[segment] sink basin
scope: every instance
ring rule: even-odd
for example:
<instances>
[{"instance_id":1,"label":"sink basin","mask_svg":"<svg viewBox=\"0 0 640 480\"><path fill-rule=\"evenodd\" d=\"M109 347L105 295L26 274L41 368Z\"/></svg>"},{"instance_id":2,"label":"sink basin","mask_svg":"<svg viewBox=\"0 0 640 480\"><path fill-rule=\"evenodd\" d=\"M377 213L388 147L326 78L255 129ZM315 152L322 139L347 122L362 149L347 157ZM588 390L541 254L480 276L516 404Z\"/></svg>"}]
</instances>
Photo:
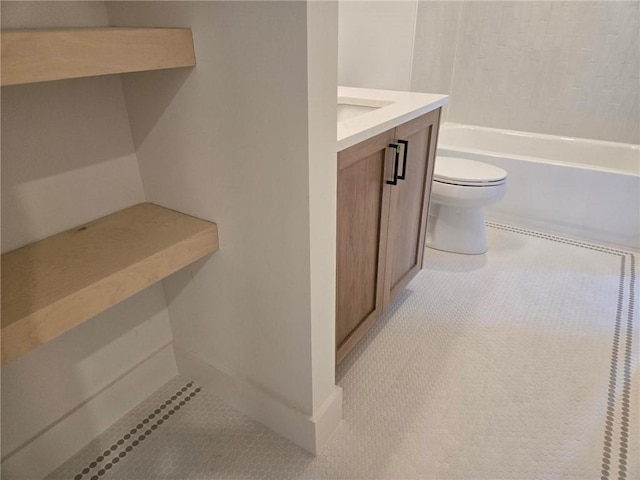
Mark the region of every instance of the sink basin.
<instances>
[{"instance_id":1,"label":"sink basin","mask_svg":"<svg viewBox=\"0 0 640 480\"><path fill-rule=\"evenodd\" d=\"M337 104L337 121L341 122L366 113L376 110L381 107L375 107L359 105L341 104Z\"/></svg>"},{"instance_id":2,"label":"sink basin","mask_svg":"<svg viewBox=\"0 0 640 480\"><path fill-rule=\"evenodd\" d=\"M339 97L338 99L337 112L337 121L342 122L379 109L379 108L384 107L393 103L392 101L387 101L375 99Z\"/></svg>"}]
</instances>

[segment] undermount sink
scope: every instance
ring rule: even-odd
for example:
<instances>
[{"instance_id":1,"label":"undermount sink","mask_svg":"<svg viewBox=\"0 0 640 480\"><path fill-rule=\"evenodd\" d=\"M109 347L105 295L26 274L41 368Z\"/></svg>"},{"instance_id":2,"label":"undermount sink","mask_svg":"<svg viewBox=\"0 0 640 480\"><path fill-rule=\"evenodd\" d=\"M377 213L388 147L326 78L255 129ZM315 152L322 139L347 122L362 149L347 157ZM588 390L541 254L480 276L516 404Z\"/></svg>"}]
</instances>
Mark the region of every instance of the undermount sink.
<instances>
[{"instance_id":1,"label":"undermount sink","mask_svg":"<svg viewBox=\"0 0 640 480\"><path fill-rule=\"evenodd\" d=\"M376 110L382 107L389 105L393 102L370 99L338 98L337 113L337 121L342 122Z\"/></svg>"},{"instance_id":2,"label":"undermount sink","mask_svg":"<svg viewBox=\"0 0 640 480\"><path fill-rule=\"evenodd\" d=\"M342 104L337 104L337 121L341 122L366 113L376 110L381 107L374 107L358 105Z\"/></svg>"}]
</instances>

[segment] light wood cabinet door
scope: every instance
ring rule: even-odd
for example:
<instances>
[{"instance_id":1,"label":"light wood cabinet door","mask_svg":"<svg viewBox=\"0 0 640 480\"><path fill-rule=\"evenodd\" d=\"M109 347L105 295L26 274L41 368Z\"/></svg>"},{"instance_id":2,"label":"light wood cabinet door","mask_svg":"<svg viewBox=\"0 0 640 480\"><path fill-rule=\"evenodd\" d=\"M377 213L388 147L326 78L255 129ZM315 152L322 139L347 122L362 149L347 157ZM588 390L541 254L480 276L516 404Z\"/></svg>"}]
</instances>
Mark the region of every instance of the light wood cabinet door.
<instances>
[{"instance_id":1,"label":"light wood cabinet door","mask_svg":"<svg viewBox=\"0 0 640 480\"><path fill-rule=\"evenodd\" d=\"M336 361L340 362L355 345L422 267L423 254L440 116L438 109L338 153L337 206ZM389 145L402 145L404 140L406 146L400 153L397 171L395 167L396 150ZM387 183L395 178L399 174L394 185Z\"/></svg>"},{"instance_id":2,"label":"light wood cabinet door","mask_svg":"<svg viewBox=\"0 0 640 480\"><path fill-rule=\"evenodd\" d=\"M384 307L390 305L396 297L400 293L422 268L423 253L429 202L435 157L440 110L438 109L399 126L395 131L397 142L406 141L407 160L406 167L402 168L403 159L401 159L400 175L405 178L398 180L398 184L391 188L387 251L385 273ZM404 158L404 151L400 154Z\"/></svg>"},{"instance_id":3,"label":"light wood cabinet door","mask_svg":"<svg viewBox=\"0 0 640 480\"><path fill-rule=\"evenodd\" d=\"M392 154L389 145L394 138L393 129L338 153L337 210L336 345L338 363L382 313L384 299L385 258L391 187L385 180L393 178Z\"/></svg>"}]
</instances>

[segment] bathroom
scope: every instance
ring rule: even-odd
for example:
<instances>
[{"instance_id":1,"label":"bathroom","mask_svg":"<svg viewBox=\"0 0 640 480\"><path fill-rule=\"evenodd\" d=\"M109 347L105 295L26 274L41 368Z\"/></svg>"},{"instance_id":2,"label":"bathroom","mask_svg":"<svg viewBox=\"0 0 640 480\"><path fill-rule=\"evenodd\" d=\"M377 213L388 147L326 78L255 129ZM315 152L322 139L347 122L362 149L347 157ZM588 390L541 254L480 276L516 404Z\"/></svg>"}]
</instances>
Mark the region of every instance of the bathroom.
<instances>
[{"instance_id":1,"label":"bathroom","mask_svg":"<svg viewBox=\"0 0 640 480\"><path fill-rule=\"evenodd\" d=\"M2 478L428 478L638 478L638 357L635 262L638 251L638 203L633 196L639 178L638 2L417 2L2 2L2 29L132 26L191 27L197 63L192 67L2 87L2 254L146 200L217 224L220 249L2 367ZM487 254L459 255L426 248L423 269L336 369L335 355L336 221L336 85L450 95L441 115L440 154L488 162L507 171L505 198L486 208ZM459 125L521 132L591 140L589 151L614 147L636 156L632 174L620 173L609 187L594 186L617 169L601 166L561 181L563 186L589 182L583 205L551 187L525 193L535 154L516 152L523 165L470 144L476 132L455 136ZM539 167L540 183L557 176L566 159L554 158ZM595 226L590 213L601 208L603 198L613 201ZM145 425L146 439L134 441L132 431ZM158 410L172 411L161 425Z\"/></svg>"}]
</instances>

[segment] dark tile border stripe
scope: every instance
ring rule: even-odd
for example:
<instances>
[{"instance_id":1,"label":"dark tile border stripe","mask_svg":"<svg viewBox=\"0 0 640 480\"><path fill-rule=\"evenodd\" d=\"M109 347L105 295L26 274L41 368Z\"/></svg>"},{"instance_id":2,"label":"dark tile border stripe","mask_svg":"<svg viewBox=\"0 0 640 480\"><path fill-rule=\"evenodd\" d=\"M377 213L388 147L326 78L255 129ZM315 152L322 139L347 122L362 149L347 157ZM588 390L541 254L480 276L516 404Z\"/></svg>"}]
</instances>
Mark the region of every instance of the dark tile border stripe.
<instances>
[{"instance_id":1,"label":"dark tile border stripe","mask_svg":"<svg viewBox=\"0 0 640 480\"><path fill-rule=\"evenodd\" d=\"M614 330L608 390L603 450L603 454L601 466L601 479L608 479L610 474L612 450L614 433L614 425L618 366L619 360L619 345L622 317L623 302L624 298L625 262L626 257L621 256L619 287Z\"/></svg>"},{"instance_id":2,"label":"dark tile border stripe","mask_svg":"<svg viewBox=\"0 0 640 480\"><path fill-rule=\"evenodd\" d=\"M621 417L621 429L618 467L619 471L618 475L621 480L626 478L629 435L630 409L631 377L631 371L633 332L633 323L635 310L635 301L634 297L635 287L635 259L631 255L630 270L630 293L629 304L627 314L627 328L625 345L624 366L623 387Z\"/></svg>"},{"instance_id":3,"label":"dark tile border stripe","mask_svg":"<svg viewBox=\"0 0 640 480\"><path fill-rule=\"evenodd\" d=\"M632 378L631 371L635 306L635 297L636 259L633 253L609 247L568 239L547 234L490 222L485 222L488 227L521 234L587 249L620 257L620 277L613 338L607 401L607 411L605 423L602 461L601 480L610 480L614 431L614 419L616 404L617 377L620 364L620 346L625 292L626 268L627 258L629 261L629 296L625 329L622 389L621 425L619 434L618 471L618 479L623 480L627 479L627 470L630 418L630 399Z\"/></svg>"},{"instance_id":4,"label":"dark tile border stripe","mask_svg":"<svg viewBox=\"0 0 640 480\"><path fill-rule=\"evenodd\" d=\"M85 479L98 480L106 474L111 468L122 460L136 447L155 431L175 413L184 406L201 391L201 387L197 387L189 393L189 389L195 384L190 381L159 406L145 418L125 434L74 477L74 480L81 480ZM101 467L92 477L87 476L96 468ZM175 402L174 406L170 408L169 407ZM140 435L133 437L140 432ZM154 423L150 423L155 419ZM110 461L107 457L111 457ZM126 442L128 445L124 446Z\"/></svg>"},{"instance_id":5,"label":"dark tile border stripe","mask_svg":"<svg viewBox=\"0 0 640 480\"><path fill-rule=\"evenodd\" d=\"M633 253L601 245L592 244L581 241L560 237L554 235L528 230L522 228L509 226L492 222L485 222L489 227L526 235L549 240L559 243L576 246L604 253L607 253L615 255L633 255Z\"/></svg>"}]
</instances>

